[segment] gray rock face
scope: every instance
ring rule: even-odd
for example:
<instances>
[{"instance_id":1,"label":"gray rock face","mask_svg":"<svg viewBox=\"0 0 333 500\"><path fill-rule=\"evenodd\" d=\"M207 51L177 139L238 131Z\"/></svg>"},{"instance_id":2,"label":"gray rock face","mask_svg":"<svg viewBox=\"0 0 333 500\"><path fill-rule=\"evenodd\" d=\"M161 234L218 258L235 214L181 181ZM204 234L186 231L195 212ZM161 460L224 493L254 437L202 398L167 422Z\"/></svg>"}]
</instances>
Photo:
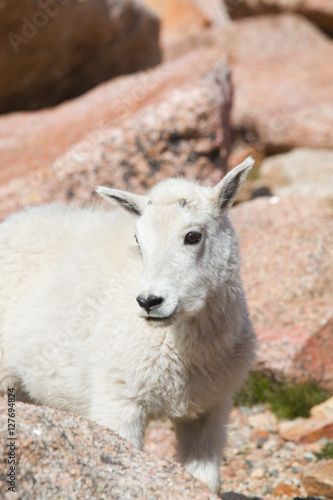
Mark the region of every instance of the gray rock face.
<instances>
[{"instance_id":1,"label":"gray rock face","mask_svg":"<svg viewBox=\"0 0 333 500\"><path fill-rule=\"evenodd\" d=\"M133 72L155 65L160 61L159 38L159 22L156 16L143 6L131 0L19 0L2 0L0 7L0 55L0 109L2 113L26 109L36 109L57 104L63 100L79 95L101 82L121 74Z\"/></svg>"},{"instance_id":2,"label":"gray rock face","mask_svg":"<svg viewBox=\"0 0 333 500\"><path fill-rule=\"evenodd\" d=\"M134 498L143 499L168 499L215 500L217 496L178 465L139 451L107 429L80 417L49 408L30 405L16 402L15 407L16 434L17 440L8 439L8 409L6 400L0 397L0 454L1 458L0 471L0 497L5 500L22 499L97 499L130 500ZM15 442L12 450L15 454L15 470L12 476L15 486L15 493L8 491L7 475L11 464L8 464L9 448L5 446L11 441Z\"/></svg>"}]
</instances>

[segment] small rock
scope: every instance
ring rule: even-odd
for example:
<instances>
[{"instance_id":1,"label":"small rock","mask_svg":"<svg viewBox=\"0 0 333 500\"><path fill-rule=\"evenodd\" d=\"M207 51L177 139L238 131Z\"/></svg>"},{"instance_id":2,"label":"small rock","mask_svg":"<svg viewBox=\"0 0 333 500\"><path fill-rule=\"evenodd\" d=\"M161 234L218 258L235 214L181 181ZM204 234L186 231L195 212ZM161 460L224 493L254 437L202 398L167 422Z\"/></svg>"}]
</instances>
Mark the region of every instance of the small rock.
<instances>
[{"instance_id":1,"label":"small rock","mask_svg":"<svg viewBox=\"0 0 333 500\"><path fill-rule=\"evenodd\" d=\"M292 420L281 420L278 425L278 431L281 436L283 436L286 432L287 434L289 430L294 428L298 425L304 422L306 419L302 417L299 417ZM291 443L287 443L287 447L292 446L294 445Z\"/></svg>"},{"instance_id":2,"label":"small rock","mask_svg":"<svg viewBox=\"0 0 333 500\"><path fill-rule=\"evenodd\" d=\"M253 415L250 415L248 420L250 426L256 429L265 430L269 431L270 432L275 431L277 428L277 420L276 416L269 411L266 412Z\"/></svg>"},{"instance_id":3,"label":"small rock","mask_svg":"<svg viewBox=\"0 0 333 500\"><path fill-rule=\"evenodd\" d=\"M300 493L299 488L298 488L294 485L284 483L280 483L275 487L273 491L273 495L276 496L281 497L285 495L289 497L298 496Z\"/></svg>"},{"instance_id":4,"label":"small rock","mask_svg":"<svg viewBox=\"0 0 333 500\"><path fill-rule=\"evenodd\" d=\"M328 462L322 461L310 466L301 472L301 480L306 490L308 495L327 497L328 499L333 498L333 460L326 461Z\"/></svg>"},{"instance_id":5,"label":"small rock","mask_svg":"<svg viewBox=\"0 0 333 500\"><path fill-rule=\"evenodd\" d=\"M241 494L234 492L226 492L221 495L222 500L260 500L259 498L255 497L251 497Z\"/></svg>"},{"instance_id":6,"label":"small rock","mask_svg":"<svg viewBox=\"0 0 333 500\"><path fill-rule=\"evenodd\" d=\"M253 463L249 460L248 459L244 461L245 466L250 470L253 468Z\"/></svg>"},{"instance_id":7,"label":"small rock","mask_svg":"<svg viewBox=\"0 0 333 500\"><path fill-rule=\"evenodd\" d=\"M311 410L310 413L313 418L320 419L328 419L333 418L333 395L332 397L328 399L322 403L314 406Z\"/></svg>"},{"instance_id":8,"label":"small rock","mask_svg":"<svg viewBox=\"0 0 333 500\"><path fill-rule=\"evenodd\" d=\"M315 455L311 452L305 452L303 455L304 458L307 463L310 463L314 461L315 459Z\"/></svg>"},{"instance_id":9,"label":"small rock","mask_svg":"<svg viewBox=\"0 0 333 500\"><path fill-rule=\"evenodd\" d=\"M262 447L264 451L271 453L272 453L278 450L281 446L280 442L276 439L268 439L263 445Z\"/></svg>"},{"instance_id":10,"label":"small rock","mask_svg":"<svg viewBox=\"0 0 333 500\"><path fill-rule=\"evenodd\" d=\"M280 434L282 438L289 441L293 441L303 443L313 443L324 437L333 438L333 419L321 419L309 418L300 423L295 425L284 431L280 428Z\"/></svg>"},{"instance_id":11,"label":"small rock","mask_svg":"<svg viewBox=\"0 0 333 500\"><path fill-rule=\"evenodd\" d=\"M259 430L255 430L252 432L251 439L258 441L259 440L267 440L269 437L269 431L267 430L257 429Z\"/></svg>"},{"instance_id":12,"label":"small rock","mask_svg":"<svg viewBox=\"0 0 333 500\"><path fill-rule=\"evenodd\" d=\"M256 444L257 448L262 448L267 441L268 438L266 437L261 437L256 440Z\"/></svg>"},{"instance_id":13,"label":"small rock","mask_svg":"<svg viewBox=\"0 0 333 500\"><path fill-rule=\"evenodd\" d=\"M255 469L251 472L250 477L254 479L261 479L265 477L265 470L262 468L257 468L259 469Z\"/></svg>"}]
</instances>

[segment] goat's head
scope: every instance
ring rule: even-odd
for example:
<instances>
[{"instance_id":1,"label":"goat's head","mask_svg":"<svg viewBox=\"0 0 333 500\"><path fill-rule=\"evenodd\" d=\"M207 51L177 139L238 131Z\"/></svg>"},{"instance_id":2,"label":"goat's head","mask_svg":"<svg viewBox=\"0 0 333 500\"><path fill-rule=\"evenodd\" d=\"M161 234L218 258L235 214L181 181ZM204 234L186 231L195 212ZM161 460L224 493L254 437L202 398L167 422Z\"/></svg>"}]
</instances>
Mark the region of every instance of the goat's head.
<instances>
[{"instance_id":1,"label":"goat's head","mask_svg":"<svg viewBox=\"0 0 333 500\"><path fill-rule=\"evenodd\" d=\"M183 179L168 179L159 183L153 188L148 196L142 196L104 187L97 188L97 192L109 201L119 205L137 216L136 231L135 236L140 249L144 270L136 299L138 303L138 312L143 318L161 324L172 321L183 315L193 315L202 309L213 294L224 286L237 286L231 279L238 271L238 257L234 236L226 214L233 202L254 162L251 157L232 170L214 187L204 187Z\"/></svg>"}]
</instances>

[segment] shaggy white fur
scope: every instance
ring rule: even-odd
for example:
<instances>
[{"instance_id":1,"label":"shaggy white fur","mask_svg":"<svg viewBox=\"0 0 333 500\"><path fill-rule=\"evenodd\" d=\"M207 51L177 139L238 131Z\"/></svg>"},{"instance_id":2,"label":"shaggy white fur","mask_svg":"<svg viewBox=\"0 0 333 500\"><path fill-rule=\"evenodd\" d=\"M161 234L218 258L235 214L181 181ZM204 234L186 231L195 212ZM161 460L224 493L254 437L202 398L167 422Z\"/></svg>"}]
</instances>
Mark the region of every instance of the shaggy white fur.
<instances>
[{"instance_id":1,"label":"shaggy white fur","mask_svg":"<svg viewBox=\"0 0 333 500\"><path fill-rule=\"evenodd\" d=\"M236 236L226 215L254 161L249 158L230 172L215 188L204 187L181 179L168 179L156 185L147 197L101 187L96 190L118 208L111 210L96 208L72 208L55 205L33 208L11 216L0 225L0 387L4 393L9 386L24 390L33 401L83 415L112 429L139 448L143 447L145 428L151 419L171 418L177 433L179 458L187 469L217 492L220 484L219 466L233 393L243 381L254 358L255 337L249 319L239 273L239 255Z\"/></svg>"}]
</instances>

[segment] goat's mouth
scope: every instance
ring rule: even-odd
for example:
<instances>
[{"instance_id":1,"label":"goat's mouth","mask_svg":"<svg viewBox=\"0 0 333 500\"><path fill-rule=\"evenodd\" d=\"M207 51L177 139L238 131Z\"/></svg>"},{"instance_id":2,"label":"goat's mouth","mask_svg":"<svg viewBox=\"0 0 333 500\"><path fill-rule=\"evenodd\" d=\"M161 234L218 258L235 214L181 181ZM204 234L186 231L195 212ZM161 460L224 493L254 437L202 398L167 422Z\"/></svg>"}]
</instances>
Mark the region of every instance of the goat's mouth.
<instances>
[{"instance_id":1,"label":"goat's mouth","mask_svg":"<svg viewBox=\"0 0 333 500\"><path fill-rule=\"evenodd\" d=\"M174 312L167 316L158 316L148 315L144 317L144 319L152 323L154 323L164 325L173 323L178 315L178 313L179 312L175 311Z\"/></svg>"},{"instance_id":2,"label":"goat's mouth","mask_svg":"<svg viewBox=\"0 0 333 500\"><path fill-rule=\"evenodd\" d=\"M159 322L164 322L170 320L173 315L165 317L160 317L148 316L144 318L148 321Z\"/></svg>"}]
</instances>

